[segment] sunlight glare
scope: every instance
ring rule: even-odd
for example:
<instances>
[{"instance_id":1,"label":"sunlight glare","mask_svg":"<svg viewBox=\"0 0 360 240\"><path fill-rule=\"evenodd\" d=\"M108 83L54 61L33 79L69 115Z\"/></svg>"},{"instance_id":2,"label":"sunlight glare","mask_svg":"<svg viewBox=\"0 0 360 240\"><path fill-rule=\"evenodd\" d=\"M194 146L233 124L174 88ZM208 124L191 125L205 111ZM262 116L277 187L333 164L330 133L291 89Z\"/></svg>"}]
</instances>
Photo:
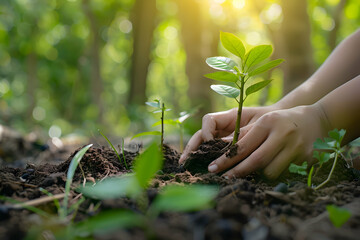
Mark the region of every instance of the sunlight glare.
<instances>
[{"instance_id":1,"label":"sunlight glare","mask_svg":"<svg viewBox=\"0 0 360 240\"><path fill-rule=\"evenodd\" d=\"M38 106L34 108L32 114L34 119L38 121L40 121L44 120L46 116L46 112L44 108Z\"/></svg>"},{"instance_id":2,"label":"sunlight glare","mask_svg":"<svg viewBox=\"0 0 360 240\"><path fill-rule=\"evenodd\" d=\"M250 33L246 34L246 42L251 45L258 45L260 43L261 39L261 37L259 33L257 32L248 32Z\"/></svg>"},{"instance_id":3,"label":"sunlight glare","mask_svg":"<svg viewBox=\"0 0 360 240\"><path fill-rule=\"evenodd\" d=\"M245 0L233 0L233 4L232 2L234 8L239 9L240 9L244 8L245 4Z\"/></svg>"}]
</instances>

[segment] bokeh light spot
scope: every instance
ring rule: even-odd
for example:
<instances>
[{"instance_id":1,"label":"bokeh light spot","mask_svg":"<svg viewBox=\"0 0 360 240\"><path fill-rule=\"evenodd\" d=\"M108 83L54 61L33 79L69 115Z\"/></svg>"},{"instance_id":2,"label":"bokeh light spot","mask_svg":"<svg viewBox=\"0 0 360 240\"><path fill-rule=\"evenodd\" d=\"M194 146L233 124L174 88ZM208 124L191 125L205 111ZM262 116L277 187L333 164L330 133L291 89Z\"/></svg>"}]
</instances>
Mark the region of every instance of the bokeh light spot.
<instances>
[{"instance_id":1,"label":"bokeh light spot","mask_svg":"<svg viewBox=\"0 0 360 240\"><path fill-rule=\"evenodd\" d=\"M50 128L48 133L51 138L59 138L61 136L62 132L61 128L60 127L56 125L52 125Z\"/></svg>"}]
</instances>

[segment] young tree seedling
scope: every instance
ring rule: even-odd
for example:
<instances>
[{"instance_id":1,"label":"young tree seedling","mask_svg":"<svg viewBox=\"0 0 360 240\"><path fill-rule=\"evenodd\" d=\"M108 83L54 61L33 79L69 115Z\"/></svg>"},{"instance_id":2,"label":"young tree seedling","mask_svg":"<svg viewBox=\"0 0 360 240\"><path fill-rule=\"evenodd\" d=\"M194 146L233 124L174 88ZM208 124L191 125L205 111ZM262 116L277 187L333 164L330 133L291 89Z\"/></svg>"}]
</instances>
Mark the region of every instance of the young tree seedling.
<instances>
[{"instance_id":1,"label":"young tree seedling","mask_svg":"<svg viewBox=\"0 0 360 240\"><path fill-rule=\"evenodd\" d=\"M184 121L193 115L193 113L189 113L185 111L183 112L181 112L179 117L175 119L165 119L163 122L163 124L167 124L177 126L175 125L179 126L179 130L180 144L179 143L180 148L180 152L182 152L184 147L183 144L183 140L184 132L183 125ZM159 121L155 123L151 126L156 126L161 124L161 121Z\"/></svg>"},{"instance_id":2,"label":"young tree seedling","mask_svg":"<svg viewBox=\"0 0 360 240\"><path fill-rule=\"evenodd\" d=\"M316 167L315 175L322 166L331 159L334 159L332 167L328 176L326 180L314 188L316 190L320 188L326 184L330 180L334 170L339 157L345 149L341 147L341 143L346 132L344 129L339 130L335 129L328 133L329 137L323 139L325 140L318 139L314 142L313 147L314 149L321 150L321 152L317 151L313 151L313 157L318 160L317 163L311 166L309 173L307 173L308 163L304 162L301 166L296 165L292 163L290 164L289 169L290 172L300 174L305 176L308 175L308 186L311 187L312 185L311 183L314 170Z\"/></svg>"},{"instance_id":3,"label":"young tree seedling","mask_svg":"<svg viewBox=\"0 0 360 240\"><path fill-rule=\"evenodd\" d=\"M258 45L251 49L247 53L243 42L238 37L230 33L220 32L220 40L225 49L240 59L240 63L238 64L230 58L222 56L206 58L206 63L211 67L219 71L211 73L205 75L205 77L215 80L226 82L231 84L234 86L224 85L211 85L212 90L223 96L235 99L238 104L237 116L232 145L235 145L239 137L241 117L243 104L249 95L258 91L267 86L272 80L265 80L258 82L246 87L249 79L261 73L263 73L277 66L285 60L281 59L278 59L270 61L264 64L261 63L271 56L273 49L271 45Z\"/></svg>"},{"instance_id":4,"label":"young tree seedling","mask_svg":"<svg viewBox=\"0 0 360 240\"><path fill-rule=\"evenodd\" d=\"M161 137L161 144L160 142L161 149L163 149L164 135L164 119L165 111L170 111L171 109L166 108L164 103L160 103L162 102L160 100L156 100L153 102L146 102L147 105L155 108L156 109L152 112L155 113L161 113L161 119L160 117L161 127L161 131L152 131L139 133L132 137L132 139L142 136L149 135L160 135Z\"/></svg>"}]
</instances>

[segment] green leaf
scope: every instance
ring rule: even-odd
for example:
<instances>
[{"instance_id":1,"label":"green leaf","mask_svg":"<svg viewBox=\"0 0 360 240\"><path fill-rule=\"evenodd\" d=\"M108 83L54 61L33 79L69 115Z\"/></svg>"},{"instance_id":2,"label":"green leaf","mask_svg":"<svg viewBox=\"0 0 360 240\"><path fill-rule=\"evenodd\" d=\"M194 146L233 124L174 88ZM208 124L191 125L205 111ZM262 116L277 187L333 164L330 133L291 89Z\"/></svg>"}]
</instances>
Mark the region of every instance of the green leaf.
<instances>
[{"instance_id":1,"label":"green leaf","mask_svg":"<svg viewBox=\"0 0 360 240\"><path fill-rule=\"evenodd\" d=\"M301 166L297 165L293 163L291 163L288 169L289 169L289 172L294 173L295 173L306 176L307 174L307 162L303 162Z\"/></svg>"},{"instance_id":2,"label":"green leaf","mask_svg":"<svg viewBox=\"0 0 360 240\"><path fill-rule=\"evenodd\" d=\"M177 120L169 119L165 119L164 122L164 124L174 125L178 125L176 124L181 123ZM152 125L152 127L154 127L160 125L161 125L161 120L157 122Z\"/></svg>"},{"instance_id":3,"label":"green leaf","mask_svg":"<svg viewBox=\"0 0 360 240\"><path fill-rule=\"evenodd\" d=\"M60 214L61 218L65 218L67 216L68 198L70 194L70 190L73 178L74 175L78 165L82 158L86 152L92 145L93 144L89 144L77 152L71 161L67 174L67 178L65 186L65 195L63 201L63 206L60 212Z\"/></svg>"},{"instance_id":4,"label":"green leaf","mask_svg":"<svg viewBox=\"0 0 360 240\"><path fill-rule=\"evenodd\" d=\"M324 163L328 162L331 158L331 154L326 152L321 152L321 153L317 151L314 151L313 153L313 157L317 159L320 165L322 165Z\"/></svg>"},{"instance_id":5,"label":"green leaf","mask_svg":"<svg viewBox=\"0 0 360 240\"><path fill-rule=\"evenodd\" d=\"M246 96L247 96L260 90L268 85L272 80L265 80L260 82L259 82L250 86L246 89Z\"/></svg>"},{"instance_id":6,"label":"green leaf","mask_svg":"<svg viewBox=\"0 0 360 240\"><path fill-rule=\"evenodd\" d=\"M322 140L318 138L313 144L313 148L315 149L324 150L334 150L334 141L330 142L329 141L327 142Z\"/></svg>"},{"instance_id":7,"label":"green leaf","mask_svg":"<svg viewBox=\"0 0 360 240\"><path fill-rule=\"evenodd\" d=\"M160 103L160 101L159 100L155 100L155 102L145 102L146 105L156 108L161 108Z\"/></svg>"},{"instance_id":8,"label":"green leaf","mask_svg":"<svg viewBox=\"0 0 360 240\"><path fill-rule=\"evenodd\" d=\"M79 223L75 225L75 231L71 231L74 235L83 237L95 234L103 234L111 232L116 230L120 228L128 228L136 226L142 226L144 219L142 216L135 213L127 210L122 210L115 209L103 212L102 212L97 215Z\"/></svg>"},{"instance_id":9,"label":"green leaf","mask_svg":"<svg viewBox=\"0 0 360 240\"><path fill-rule=\"evenodd\" d=\"M113 199L128 196L136 196L142 190L138 183L137 179L135 178L134 174L129 174L119 177L105 178L105 180L97 182L95 185L91 184L87 184L83 187L79 187L78 190L86 196L95 199L105 200L106 199Z\"/></svg>"},{"instance_id":10,"label":"green leaf","mask_svg":"<svg viewBox=\"0 0 360 240\"><path fill-rule=\"evenodd\" d=\"M135 162L134 169L135 175L138 181L140 186L145 189L148 185L149 181L154 177L155 173L161 169L163 160L162 153L156 143L152 143L142 154L137 157Z\"/></svg>"},{"instance_id":11,"label":"green leaf","mask_svg":"<svg viewBox=\"0 0 360 240\"><path fill-rule=\"evenodd\" d=\"M335 206L336 205L327 205L326 208L328 212L329 216L329 217L331 221L335 227L341 227L351 216L352 215L350 211L347 209Z\"/></svg>"},{"instance_id":12,"label":"green leaf","mask_svg":"<svg viewBox=\"0 0 360 240\"><path fill-rule=\"evenodd\" d=\"M250 78L252 76L253 76L257 75L273 68L277 66L283 62L285 60L281 59L277 59L272 61L271 61L255 69L249 73Z\"/></svg>"},{"instance_id":13,"label":"green leaf","mask_svg":"<svg viewBox=\"0 0 360 240\"><path fill-rule=\"evenodd\" d=\"M149 132L144 132L137 134L131 138L131 140L138 137L152 135L161 135L161 132L159 131L147 131Z\"/></svg>"},{"instance_id":14,"label":"green leaf","mask_svg":"<svg viewBox=\"0 0 360 240\"><path fill-rule=\"evenodd\" d=\"M235 73L220 71L218 72L217 72L206 74L204 76L211 79L221 81L230 82L234 83L238 81L239 80Z\"/></svg>"},{"instance_id":15,"label":"green leaf","mask_svg":"<svg viewBox=\"0 0 360 240\"><path fill-rule=\"evenodd\" d=\"M334 130L328 132L328 135L335 140L336 140L340 145L346 132L346 130L342 129L339 131L338 129L334 129Z\"/></svg>"},{"instance_id":16,"label":"green leaf","mask_svg":"<svg viewBox=\"0 0 360 240\"><path fill-rule=\"evenodd\" d=\"M168 211L191 211L205 209L213 206L213 199L216 195L218 191L216 187L211 186L207 185L194 185L184 186L174 185L170 185L163 188L161 192L156 198L151 206L152 210L156 210L157 212Z\"/></svg>"},{"instance_id":17,"label":"green leaf","mask_svg":"<svg viewBox=\"0 0 360 240\"><path fill-rule=\"evenodd\" d=\"M248 69L252 66L257 64L264 60L270 56L273 50L271 45L260 45L251 49L247 55L245 57L245 65L246 65Z\"/></svg>"},{"instance_id":18,"label":"green leaf","mask_svg":"<svg viewBox=\"0 0 360 240\"><path fill-rule=\"evenodd\" d=\"M185 112L181 112L180 115L180 117L175 121L179 121L177 122L182 123L187 119L193 115L190 113Z\"/></svg>"},{"instance_id":19,"label":"green leaf","mask_svg":"<svg viewBox=\"0 0 360 240\"><path fill-rule=\"evenodd\" d=\"M240 92L240 90L236 88L230 86L224 85L211 85L210 88L219 94L230 98L237 98L239 96Z\"/></svg>"},{"instance_id":20,"label":"green leaf","mask_svg":"<svg viewBox=\"0 0 360 240\"><path fill-rule=\"evenodd\" d=\"M242 42L238 37L233 34L225 32L220 32L220 40L225 49L226 49L233 54L237 56L241 59L244 59L245 52L245 48L243 43Z\"/></svg>"},{"instance_id":21,"label":"green leaf","mask_svg":"<svg viewBox=\"0 0 360 240\"><path fill-rule=\"evenodd\" d=\"M235 72L233 69L236 65L236 63L231 59L226 57L220 56L218 57L211 57L206 59L206 63L211 67L215 69L220 70L226 71Z\"/></svg>"}]
</instances>

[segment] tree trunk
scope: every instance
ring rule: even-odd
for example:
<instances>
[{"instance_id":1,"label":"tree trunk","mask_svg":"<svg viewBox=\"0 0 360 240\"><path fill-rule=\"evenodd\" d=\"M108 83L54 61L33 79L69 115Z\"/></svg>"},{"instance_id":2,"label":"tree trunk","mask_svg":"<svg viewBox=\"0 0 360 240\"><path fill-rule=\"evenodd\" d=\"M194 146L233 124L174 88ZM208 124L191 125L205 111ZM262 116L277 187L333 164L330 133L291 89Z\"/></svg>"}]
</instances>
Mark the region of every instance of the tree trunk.
<instances>
[{"instance_id":1,"label":"tree trunk","mask_svg":"<svg viewBox=\"0 0 360 240\"><path fill-rule=\"evenodd\" d=\"M216 55L217 51L219 36L219 32L214 30L215 26L210 24L202 13L200 3L199 1L187 0L179 0L177 1L179 9L178 14L181 24L181 31L182 39L186 53L186 71L189 81L189 86L188 95L192 103L192 107L202 106L199 115L212 111L212 103L210 87L211 81L203 76L203 75L212 71L205 63L205 59Z\"/></svg>"},{"instance_id":2,"label":"tree trunk","mask_svg":"<svg viewBox=\"0 0 360 240\"><path fill-rule=\"evenodd\" d=\"M311 42L311 29L309 17L307 13L307 1L301 0L282 0L283 18L280 31L280 35L282 39L281 44L282 44L285 61L283 65L284 73L284 83L283 94L287 93L299 85L311 75L314 71L313 54Z\"/></svg>"},{"instance_id":3,"label":"tree trunk","mask_svg":"<svg viewBox=\"0 0 360 240\"><path fill-rule=\"evenodd\" d=\"M98 108L98 121L103 122L104 107L102 102L101 95L103 91L103 84L101 76L101 70L100 47L101 43L99 29L97 23L96 18L90 8L89 0L83 0L83 9L89 21L90 25L91 32L92 38L91 47L91 85L92 99L94 103Z\"/></svg>"},{"instance_id":4,"label":"tree trunk","mask_svg":"<svg viewBox=\"0 0 360 240\"><path fill-rule=\"evenodd\" d=\"M147 100L146 95L146 82L148 71L148 67L150 63L150 52L153 33L156 26L155 22L156 16L156 0L136 0L134 5L132 14L133 34L133 48L132 63L130 75L130 89L128 99L129 104L143 104Z\"/></svg>"}]
</instances>

